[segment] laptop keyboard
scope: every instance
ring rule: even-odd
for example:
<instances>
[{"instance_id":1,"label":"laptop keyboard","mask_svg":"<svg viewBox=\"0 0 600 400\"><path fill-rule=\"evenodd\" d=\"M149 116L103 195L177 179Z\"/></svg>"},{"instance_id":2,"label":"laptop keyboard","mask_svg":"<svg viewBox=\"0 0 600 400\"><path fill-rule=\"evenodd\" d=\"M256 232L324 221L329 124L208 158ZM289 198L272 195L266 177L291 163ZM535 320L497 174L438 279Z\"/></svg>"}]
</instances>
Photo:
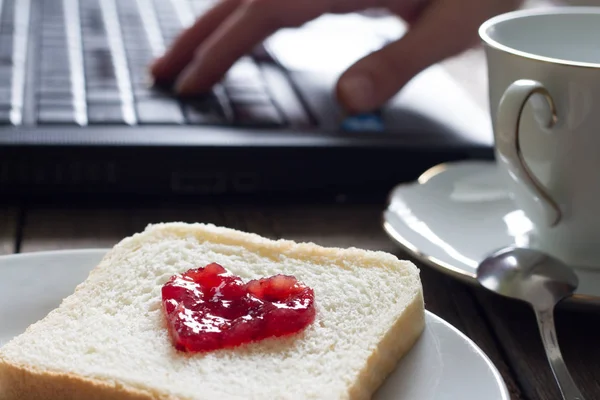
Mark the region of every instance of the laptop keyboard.
<instances>
[{"instance_id":1,"label":"laptop keyboard","mask_svg":"<svg viewBox=\"0 0 600 400\"><path fill-rule=\"evenodd\" d=\"M150 87L146 69L150 61L161 54L180 32L183 27L188 26L211 6L213 0L0 0L0 125L127 125L166 124L270 126L280 127L286 125L283 115L271 97L261 71L253 58L248 56L236 63L221 83L208 94L185 100L178 99L166 91Z\"/></svg>"}]
</instances>

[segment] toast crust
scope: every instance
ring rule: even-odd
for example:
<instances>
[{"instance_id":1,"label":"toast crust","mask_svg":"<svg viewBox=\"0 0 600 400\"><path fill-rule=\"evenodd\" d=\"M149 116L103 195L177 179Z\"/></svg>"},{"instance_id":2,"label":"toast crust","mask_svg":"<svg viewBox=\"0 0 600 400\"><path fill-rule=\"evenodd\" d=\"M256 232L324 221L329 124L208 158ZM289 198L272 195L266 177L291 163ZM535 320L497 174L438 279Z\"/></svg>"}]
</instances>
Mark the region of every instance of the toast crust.
<instances>
[{"instance_id":1,"label":"toast crust","mask_svg":"<svg viewBox=\"0 0 600 400\"><path fill-rule=\"evenodd\" d=\"M130 387L126 387L118 384L111 385L106 382L87 378L72 374L62 374L36 370L26 366L13 365L9 363L0 362L0 399L5 400L103 400L111 399L118 400L177 400L171 397L162 397Z\"/></svg>"},{"instance_id":2,"label":"toast crust","mask_svg":"<svg viewBox=\"0 0 600 400\"><path fill-rule=\"evenodd\" d=\"M149 225L144 231L125 238L112 249L92 272L109 263L111 259L117 259L123 254L137 250L144 243L150 243L172 238L193 237L199 242L209 242L221 244L226 246L241 247L250 252L277 262L282 256L308 262L332 265L340 268L347 269L347 262L359 258L363 264L369 264L369 268L391 268L401 262L396 256L382 251L366 250L353 247L346 248L328 247L309 242L299 242L283 239L274 240L256 234L208 224L171 222ZM412 264L406 262L405 269L418 273L418 268Z\"/></svg>"},{"instance_id":3,"label":"toast crust","mask_svg":"<svg viewBox=\"0 0 600 400\"><path fill-rule=\"evenodd\" d=\"M402 315L388 331L366 362L365 366L359 375L353 386L349 390L349 400L369 400L375 392L395 369L400 360L409 352L417 341L421 336L425 328L424 300L421 292L406 309Z\"/></svg>"}]
</instances>

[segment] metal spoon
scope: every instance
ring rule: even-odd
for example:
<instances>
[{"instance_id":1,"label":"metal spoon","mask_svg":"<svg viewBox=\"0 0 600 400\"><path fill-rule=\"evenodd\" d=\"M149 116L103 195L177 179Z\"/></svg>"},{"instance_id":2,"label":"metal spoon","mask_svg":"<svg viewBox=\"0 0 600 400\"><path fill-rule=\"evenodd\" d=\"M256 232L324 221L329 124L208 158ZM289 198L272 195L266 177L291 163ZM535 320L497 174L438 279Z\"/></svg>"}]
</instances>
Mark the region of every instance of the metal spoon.
<instances>
[{"instance_id":1,"label":"metal spoon","mask_svg":"<svg viewBox=\"0 0 600 400\"><path fill-rule=\"evenodd\" d=\"M534 310L545 350L553 373L564 400L585 400L573 380L565 364L560 351L556 335L553 311L557 303L574 293L578 285L578 277L568 266L555 258L535 250L522 248L510 247L501 250L491 255L479 264L477 275L477 280L487 289L503 296L524 301L530 304Z\"/></svg>"}]
</instances>

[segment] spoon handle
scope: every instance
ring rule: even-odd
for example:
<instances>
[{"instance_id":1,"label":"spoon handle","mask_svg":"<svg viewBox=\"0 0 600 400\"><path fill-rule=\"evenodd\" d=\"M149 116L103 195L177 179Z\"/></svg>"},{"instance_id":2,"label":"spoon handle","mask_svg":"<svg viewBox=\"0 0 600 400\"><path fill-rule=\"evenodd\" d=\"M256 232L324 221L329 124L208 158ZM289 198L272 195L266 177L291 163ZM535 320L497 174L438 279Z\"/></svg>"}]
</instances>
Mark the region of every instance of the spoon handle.
<instances>
[{"instance_id":1,"label":"spoon handle","mask_svg":"<svg viewBox=\"0 0 600 400\"><path fill-rule=\"evenodd\" d=\"M557 338L553 313L553 309L547 310L535 310L539 329L548 360L555 378L557 382L564 400L585 400L572 378L562 357L558 343Z\"/></svg>"}]
</instances>

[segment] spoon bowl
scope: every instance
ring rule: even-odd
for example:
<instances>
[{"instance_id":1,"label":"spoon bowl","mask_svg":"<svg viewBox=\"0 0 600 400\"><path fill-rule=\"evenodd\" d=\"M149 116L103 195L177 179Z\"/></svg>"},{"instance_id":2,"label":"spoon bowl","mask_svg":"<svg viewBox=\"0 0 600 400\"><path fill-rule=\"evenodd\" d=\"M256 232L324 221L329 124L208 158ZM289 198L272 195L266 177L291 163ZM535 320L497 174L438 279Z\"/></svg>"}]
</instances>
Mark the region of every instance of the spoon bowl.
<instances>
[{"instance_id":1,"label":"spoon bowl","mask_svg":"<svg viewBox=\"0 0 600 400\"><path fill-rule=\"evenodd\" d=\"M570 296L576 291L579 282L577 276L572 269L559 260L549 255L532 249L509 247L494 253L480 263L477 273L477 280L486 288L491 291L507 297L519 300L545 308L553 307L563 299Z\"/></svg>"},{"instance_id":2,"label":"spoon bowl","mask_svg":"<svg viewBox=\"0 0 600 400\"><path fill-rule=\"evenodd\" d=\"M477 279L483 287L497 294L529 303L534 310L545 351L553 373L564 400L585 400L572 378L561 355L556 335L553 311L557 303L576 292L578 284L578 278L571 268L559 260L547 254L532 249L509 247L492 254L480 263L477 272Z\"/></svg>"}]
</instances>

